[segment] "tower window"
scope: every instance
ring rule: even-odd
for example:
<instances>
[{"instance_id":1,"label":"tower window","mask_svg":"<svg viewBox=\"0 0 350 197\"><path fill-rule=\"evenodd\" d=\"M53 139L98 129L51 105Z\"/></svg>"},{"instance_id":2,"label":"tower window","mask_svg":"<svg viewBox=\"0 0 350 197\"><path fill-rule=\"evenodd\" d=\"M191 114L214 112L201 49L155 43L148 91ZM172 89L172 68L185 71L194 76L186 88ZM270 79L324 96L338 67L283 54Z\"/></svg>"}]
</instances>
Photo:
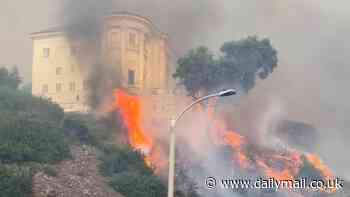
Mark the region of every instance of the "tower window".
<instances>
[{"instance_id":1,"label":"tower window","mask_svg":"<svg viewBox=\"0 0 350 197\"><path fill-rule=\"evenodd\" d=\"M120 46L120 36L119 32L112 32L110 36L111 44L112 48L119 48Z\"/></svg>"},{"instance_id":2,"label":"tower window","mask_svg":"<svg viewBox=\"0 0 350 197\"><path fill-rule=\"evenodd\" d=\"M135 71L130 69L128 71L128 85L134 85L135 83Z\"/></svg>"},{"instance_id":3,"label":"tower window","mask_svg":"<svg viewBox=\"0 0 350 197\"><path fill-rule=\"evenodd\" d=\"M56 86L56 92L62 92L62 84L61 83L57 83Z\"/></svg>"},{"instance_id":4,"label":"tower window","mask_svg":"<svg viewBox=\"0 0 350 197\"><path fill-rule=\"evenodd\" d=\"M61 75L62 73L63 68L61 67L57 67L56 70L56 75Z\"/></svg>"},{"instance_id":5,"label":"tower window","mask_svg":"<svg viewBox=\"0 0 350 197\"><path fill-rule=\"evenodd\" d=\"M48 58L50 55L50 49L48 48L43 48L43 57Z\"/></svg>"},{"instance_id":6,"label":"tower window","mask_svg":"<svg viewBox=\"0 0 350 197\"><path fill-rule=\"evenodd\" d=\"M76 86L74 82L72 82L69 84L69 88L71 92L75 92L76 88Z\"/></svg>"},{"instance_id":7,"label":"tower window","mask_svg":"<svg viewBox=\"0 0 350 197\"><path fill-rule=\"evenodd\" d=\"M136 33L130 33L129 36L129 46L132 48L137 48L137 37Z\"/></svg>"}]
</instances>

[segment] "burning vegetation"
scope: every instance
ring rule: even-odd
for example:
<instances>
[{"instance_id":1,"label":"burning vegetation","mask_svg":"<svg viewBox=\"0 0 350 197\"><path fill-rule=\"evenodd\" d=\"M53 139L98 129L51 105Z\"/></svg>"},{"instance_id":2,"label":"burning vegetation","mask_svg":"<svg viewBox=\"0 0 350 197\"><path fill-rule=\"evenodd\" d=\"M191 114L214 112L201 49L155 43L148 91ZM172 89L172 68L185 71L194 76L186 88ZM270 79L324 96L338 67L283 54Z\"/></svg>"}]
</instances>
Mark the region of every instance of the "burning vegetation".
<instances>
[{"instance_id":1,"label":"burning vegetation","mask_svg":"<svg viewBox=\"0 0 350 197\"><path fill-rule=\"evenodd\" d=\"M309 176L309 172L319 175L317 177L325 181L334 179L335 178L329 167L326 166L317 155L313 154L300 152L296 150L290 149L279 150L256 145L250 141L247 137L240 134L228 128L225 122L217 113L213 114L213 109L206 110L202 105L196 109L196 113L204 113L207 120L209 129L197 132L208 132L214 149L220 150L221 147L229 147L231 165L229 170L235 170L250 176L253 174L267 178L273 178L277 180L294 180L303 177ZM115 90L115 100L114 104L115 109L120 111L123 120L128 132L129 143L134 149L143 153L145 161L148 165L154 167L159 174L166 174L167 155L157 147L157 143L160 143L160 139L146 131L143 124L143 107L142 98L127 93L121 90ZM199 166L198 161L188 161L193 166ZM310 165L307 172L303 171L305 164ZM336 190L332 189L330 190L324 190L324 192L333 192ZM152 128L160 131L157 132L162 132L160 128Z\"/></svg>"},{"instance_id":2,"label":"burning vegetation","mask_svg":"<svg viewBox=\"0 0 350 197\"><path fill-rule=\"evenodd\" d=\"M128 135L129 142L131 146L138 150L140 150L146 154L148 154L152 148L154 143L151 138L145 131L142 124L142 104L140 98L136 96L133 96L121 90L115 90L115 106L120 112L123 118L125 126L127 127Z\"/></svg>"}]
</instances>

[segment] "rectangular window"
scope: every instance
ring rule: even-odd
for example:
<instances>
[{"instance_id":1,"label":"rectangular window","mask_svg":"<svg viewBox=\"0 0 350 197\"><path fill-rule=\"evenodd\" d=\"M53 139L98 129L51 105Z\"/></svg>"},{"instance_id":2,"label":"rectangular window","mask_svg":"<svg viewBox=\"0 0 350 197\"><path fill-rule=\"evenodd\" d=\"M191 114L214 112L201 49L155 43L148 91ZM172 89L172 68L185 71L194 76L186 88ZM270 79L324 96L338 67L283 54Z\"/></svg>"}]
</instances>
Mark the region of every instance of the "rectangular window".
<instances>
[{"instance_id":1,"label":"rectangular window","mask_svg":"<svg viewBox=\"0 0 350 197\"><path fill-rule=\"evenodd\" d=\"M144 44L144 57L146 63L148 60L149 50L148 43L145 39Z\"/></svg>"},{"instance_id":2,"label":"rectangular window","mask_svg":"<svg viewBox=\"0 0 350 197\"><path fill-rule=\"evenodd\" d=\"M135 71L130 69L128 71L128 85L134 85L135 83Z\"/></svg>"},{"instance_id":3,"label":"rectangular window","mask_svg":"<svg viewBox=\"0 0 350 197\"><path fill-rule=\"evenodd\" d=\"M50 49L48 48L43 48L43 57L48 58L50 55Z\"/></svg>"},{"instance_id":4,"label":"rectangular window","mask_svg":"<svg viewBox=\"0 0 350 197\"><path fill-rule=\"evenodd\" d=\"M42 92L43 94L47 94L48 92L48 85L46 84L45 83L42 87Z\"/></svg>"},{"instance_id":5,"label":"rectangular window","mask_svg":"<svg viewBox=\"0 0 350 197\"><path fill-rule=\"evenodd\" d=\"M63 71L62 67L57 67L56 70L56 75L61 75L62 73L62 69Z\"/></svg>"},{"instance_id":6,"label":"rectangular window","mask_svg":"<svg viewBox=\"0 0 350 197\"><path fill-rule=\"evenodd\" d=\"M75 92L76 90L76 86L74 82L72 82L69 84L69 88L71 92Z\"/></svg>"},{"instance_id":7,"label":"rectangular window","mask_svg":"<svg viewBox=\"0 0 350 197\"><path fill-rule=\"evenodd\" d=\"M132 48L137 48L137 37L136 33L130 33L129 36L129 47Z\"/></svg>"},{"instance_id":8,"label":"rectangular window","mask_svg":"<svg viewBox=\"0 0 350 197\"><path fill-rule=\"evenodd\" d=\"M119 32L112 32L110 36L111 44L112 48L119 48L120 46L120 36Z\"/></svg>"},{"instance_id":9,"label":"rectangular window","mask_svg":"<svg viewBox=\"0 0 350 197\"><path fill-rule=\"evenodd\" d=\"M56 92L62 92L62 90L63 88L61 83L57 83L56 86Z\"/></svg>"}]
</instances>

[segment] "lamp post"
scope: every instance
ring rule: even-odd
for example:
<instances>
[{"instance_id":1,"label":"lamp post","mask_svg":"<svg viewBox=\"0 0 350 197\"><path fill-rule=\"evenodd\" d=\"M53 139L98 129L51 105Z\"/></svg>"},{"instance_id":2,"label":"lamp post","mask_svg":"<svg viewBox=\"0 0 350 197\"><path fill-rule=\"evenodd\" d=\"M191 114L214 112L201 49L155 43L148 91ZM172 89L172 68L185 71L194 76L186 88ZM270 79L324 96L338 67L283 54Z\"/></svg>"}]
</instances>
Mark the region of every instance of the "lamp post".
<instances>
[{"instance_id":1,"label":"lamp post","mask_svg":"<svg viewBox=\"0 0 350 197\"><path fill-rule=\"evenodd\" d=\"M232 89L228 89L228 90L221 91L217 93L211 94L203 97L196 100L185 108L184 110L173 119L171 120L170 129L170 133L169 154L169 163L168 184L168 197L174 197L174 190L175 184L174 186L175 176L175 161L176 139L175 128L176 124L183 115L188 111L195 105L202 102L210 99L216 97L224 97L231 96L236 94L236 90Z\"/></svg>"}]
</instances>

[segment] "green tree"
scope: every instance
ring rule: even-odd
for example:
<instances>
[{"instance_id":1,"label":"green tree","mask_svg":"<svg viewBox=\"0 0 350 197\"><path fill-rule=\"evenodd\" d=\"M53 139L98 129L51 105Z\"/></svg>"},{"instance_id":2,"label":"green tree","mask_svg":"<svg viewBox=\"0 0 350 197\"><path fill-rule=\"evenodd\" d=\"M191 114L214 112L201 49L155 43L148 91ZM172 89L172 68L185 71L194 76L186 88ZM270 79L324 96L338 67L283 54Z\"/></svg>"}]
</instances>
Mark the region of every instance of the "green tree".
<instances>
[{"instance_id":1,"label":"green tree","mask_svg":"<svg viewBox=\"0 0 350 197\"><path fill-rule=\"evenodd\" d=\"M192 50L184 57L178 60L178 67L173 77L175 78L179 78L181 82L185 87L190 95L190 96L195 97L202 90L206 90L210 88L215 85L214 81L216 70L216 61L212 52L210 52L208 48L202 46Z\"/></svg>"},{"instance_id":2,"label":"green tree","mask_svg":"<svg viewBox=\"0 0 350 197\"><path fill-rule=\"evenodd\" d=\"M28 83L24 85L21 87L21 89L22 91L29 94L32 94L32 83Z\"/></svg>"},{"instance_id":3,"label":"green tree","mask_svg":"<svg viewBox=\"0 0 350 197\"><path fill-rule=\"evenodd\" d=\"M19 74L17 67L15 67L10 71L6 68L0 68L0 86L4 86L8 87L12 89L17 89L22 81L22 80Z\"/></svg>"},{"instance_id":4,"label":"green tree","mask_svg":"<svg viewBox=\"0 0 350 197\"><path fill-rule=\"evenodd\" d=\"M215 56L206 47L199 47L190 51L188 54L178 60L178 67L173 77L179 80L186 88L190 96L195 97L202 92L208 92L226 85L242 87L243 90L248 91L254 87L257 76L261 79L265 79L274 69L277 65L277 51L272 46L268 39L259 39L256 37L249 37L242 40L227 42L222 45L221 50L221 56Z\"/></svg>"}]
</instances>

